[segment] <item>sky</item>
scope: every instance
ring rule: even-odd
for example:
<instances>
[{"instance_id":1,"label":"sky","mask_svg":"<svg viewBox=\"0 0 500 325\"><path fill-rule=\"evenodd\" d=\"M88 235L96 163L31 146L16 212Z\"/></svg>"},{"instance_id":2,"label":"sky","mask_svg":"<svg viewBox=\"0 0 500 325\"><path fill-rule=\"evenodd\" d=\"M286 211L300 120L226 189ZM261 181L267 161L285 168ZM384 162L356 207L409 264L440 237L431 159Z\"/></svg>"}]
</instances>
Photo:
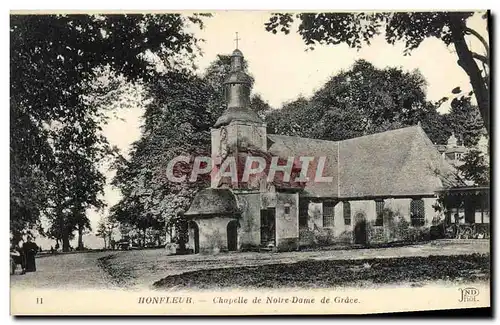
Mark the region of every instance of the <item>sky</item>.
<instances>
[{"instance_id":1,"label":"sky","mask_svg":"<svg viewBox=\"0 0 500 325\"><path fill-rule=\"evenodd\" d=\"M305 51L306 47L298 33L275 34L265 31L264 24L269 18L269 12L226 12L216 12L212 19L207 20L205 29L197 34L207 41L201 46L205 56L199 60L198 65L202 70L207 67L218 53L231 53L235 46L235 32L239 32L239 47L248 62L250 71L255 78L254 92L259 93L274 107L278 107L284 102L294 100L300 94L310 96L332 76L342 70L348 69L357 59L365 59L380 68L391 66L400 67L406 70L419 69L428 81L427 95L430 100L438 100L458 85L470 90L467 74L456 64L457 59L453 48L448 48L438 39L427 39L409 56L403 56L404 43L400 43L393 46L386 43L382 34L374 39L370 46L366 46L359 50L350 48L346 45L317 46L314 51ZM486 34L485 22L478 15L469 21L469 26ZM475 39L471 39L471 45L480 52L482 46Z\"/></svg>"},{"instance_id":2,"label":"sky","mask_svg":"<svg viewBox=\"0 0 500 325\"><path fill-rule=\"evenodd\" d=\"M453 47L447 47L440 39L427 39L407 57L403 55L404 44L389 45L385 41L383 35L377 37L368 45L359 50L349 48L346 44L328 46L319 44L313 51L305 51L306 46L295 28L287 35L279 33L275 35L265 30L264 25L271 13L263 11L218 11L205 20L205 29L195 31L196 36L205 40L200 44L203 55L197 59L196 63L201 74L219 54L230 54L235 48L235 35L238 31L239 47L248 62L248 69L255 79L253 92L258 93L274 108L279 108L283 103L291 101L300 96L309 97L331 77L343 70L347 70L358 59L367 60L379 68L396 67L411 71L418 68L427 81L427 99L436 101L445 96L450 94L452 89L458 86L464 91L470 92L471 88L467 74L457 65L457 57ZM137 104L117 112L117 117L112 119L104 128L104 132L111 144L119 147L123 153L127 153L132 143L140 138L141 117L145 108L139 101ZM486 25L479 13L468 21L468 26L480 32L487 40ZM108 185L105 190L105 200L109 207L118 202L120 197L119 191ZM102 247L102 240L88 235L85 239L87 247L96 248ZM467 41L473 50L483 55L482 45L474 37L468 37ZM107 214L107 210L99 213L90 210L89 215L94 230L102 215ZM445 103L439 108L441 112L447 112L449 103ZM114 174L111 170L105 172L109 183ZM51 245L47 240L44 246Z\"/></svg>"}]
</instances>

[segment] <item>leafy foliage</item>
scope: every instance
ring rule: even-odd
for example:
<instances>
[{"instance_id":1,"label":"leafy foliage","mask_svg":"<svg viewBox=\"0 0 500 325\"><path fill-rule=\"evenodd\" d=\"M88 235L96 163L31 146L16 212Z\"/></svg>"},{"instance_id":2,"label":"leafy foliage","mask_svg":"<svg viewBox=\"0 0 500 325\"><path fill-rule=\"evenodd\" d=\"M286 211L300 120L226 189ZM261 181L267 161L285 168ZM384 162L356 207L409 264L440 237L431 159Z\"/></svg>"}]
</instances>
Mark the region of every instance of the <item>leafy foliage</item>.
<instances>
[{"instance_id":1,"label":"leafy foliage","mask_svg":"<svg viewBox=\"0 0 500 325\"><path fill-rule=\"evenodd\" d=\"M107 242L106 240L108 235L106 226L105 221L101 219L98 224L97 228L96 233L97 236L102 238L104 242L104 248L108 247L107 246Z\"/></svg>"},{"instance_id":2,"label":"leafy foliage","mask_svg":"<svg viewBox=\"0 0 500 325\"><path fill-rule=\"evenodd\" d=\"M266 30L276 34L280 32L289 34L295 19L300 21L297 29L308 49L313 49L318 44L335 45L344 43L353 48L360 48L365 45L370 45L370 41L376 36L383 33L387 42L392 45L400 41L405 43L404 55L408 55L422 43L427 38L440 38L446 46L453 45L457 54L459 66L468 74L485 126L489 131L489 60L489 43L476 31L467 26L467 19L473 16L474 12L439 12L381 12L367 13L363 12L343 13L300 13L295 15L288 13L274 13L265 24ZM466 36L473 36L479 40L484 47L484 54L472 52L465 39ZM477 62L481 62L482 68L479 68ZM460 90L454 89L453 94ZM487 13L482 18L487 19Z\"/></svg>"},{"instance_id":3,"label":"leafy foliage","mask_svg":"<svg viewBox=\"0 0 500 325\"><path fill-rule=\"evenodd\" d=\"M191 32L186 31L191 24L202 26L201 16L184 17L179 14L163 15L12 15L10 22L11 59L10 64L11 138L11 232L16 236L38 224L43 213L52 221L48 233L55 238L63 240L63 249L67 251L75 226L82 233L89 224L84 212L86 208L103 206L98 197L103 185L103 177L96 164L110 153L110 148L101 133L101 126L106 120L106 113L102 108L111 99L108 93L116 91L116 79L112 79L102 87L95 82L103 69L115 77L130 81L147 80L156 76L158 65L168 68L175 65L187 67L184 57L190 58L195 53L197 40Z\"/></svg>"},{"instance_id":4,"label":"leafy foliage","mask_svg":"<svg viewBox=\"0 0 500 325\"><path fill-rule=\"evenodd\" d=\"M451 101L451 106L450 111L447 115L451 129L455 135L462 139L463 143L466 147L472 147L477 145L481 135L485 134L485 130L483 121L476 107L471 104L470 97L463 97L455 98Z\"/></svg>"},{"instance_id":5,"label":"leafy foliage","mask_svg":"<svg viewBox=\"0 0 500 325\"><path fill-rule=\"evenodd\" d=\"M109 217L102 217L98 224L96 232L96 236L100 237L103 239L104 243L104 248L111 247L112 249L113 236L113 232L115 228L117 228L118 225L116 221L113 217L107 216Z\"/></svg>"},{"instance_id":6,"label":"leafy foliage","mask_svg":"<svg viewBox=\"0 0 500 325\"><path fill-rule=\"evenodd\" d=\"M126 222L136 226L140 229L144 229L162 224L168 216L176 215L179 211L186 208L197 189L206 186L207 182L191 183L172 183L167 179L166 170L168 162L179 155L188 155L205 154L209 152L210 136L209 131L211 118L209 114L207 105L210 97L209 85L196 76L173 72L160 77L148 87L150 92L155 98L147 108L144 117L143 137L134 144L129 160L121 159L114 182L120 189L123 195L123 200L112 210L119 222Z\"/></svg>"},{"instance_id":7,"label":"leafy foliage","mask_svg":"<svg viewBox=\"0 0 500 325\"><path fill-rule=\"evenodd\" d=\"M462 159L464 163L457 168L462 174L466 179L471 180L477 185L482 186L486 186L490 184L490 168L489 163L484 154L478 150L471 150L464 155L463 159Z\"/></svg>"},{"instance_id":8,"label":"leafy foliage","mask_svg":"<svg viewBox=\"0 0 500 325\"><path fill-rule=\"evenodd\" d=\"M436 37L442 39L448 46L452 41L451 32L448 26L450 12L377 12L373 13L358 12L354 13L300 13L295 16L302 22L297 29L307 45L324 44L337 44L344 43L354 48L361 48L364 44L369 45L372 38L384 31L386 41L392 45L397 41L404 41L406 46L405 54L418 47L427 37ZM292 14L277 13L272 15L266 24L266 29L276 34L278 30L288 35L294 19ZM472 16L472 12L454 13L464 20Z\"/></svg>"},{"instance_id":9,"label":"leafy foliage","mask_svg":"<svg viewBox=\"0 0 500 325\"><path fill-rule=\"evenodd\" d=\"M269 133L274 133L331 140L342 140L416 124L420 122L423 128L435 143L445 143L451 133L442 126L447 121L436 111L437 105L427 101L425 93L426 82L423 77L418 71L406 72L398 68L377 69L371 64L363 60L359 60L347 71L343 71L333 77L308 100L302 97L290 103L284 105L282 109L271 111L266 118Z\"/></svg>"},{"instance_id":10,"label":"leafy foliage","mask_svg":"<svg viewBox=\"0 0 500 325\"><path fill-rule=\"evenodd\" d=\"M129 160L121 156L116 162L117 172L113 184L119 188L123 196L122 200L112 208L112 213L119 222L133 226L144 232L150 228L156 229L177 228L182 224L182 212L186 210L195 194L201 189L209 186L209 179L200 177L194 182L187 182L178 183L170 182L166 176L167 163L179 155L191 157L191 163L197 155L210 156L210 129L226 107L223 84L229 72L230 66L230 56L219 55L201 77L185 71L167 73L149 82L147 88L151 102L147 107L143 117L144 123L141 137L133 146ZM261 112L269 110L269 106L260 96L254 95L251 100L251 105ZM189 167L181 165L179 172L189 174ZM177 231L175 240L181 239L182 235Z\"/></svg>"}]
</instances>

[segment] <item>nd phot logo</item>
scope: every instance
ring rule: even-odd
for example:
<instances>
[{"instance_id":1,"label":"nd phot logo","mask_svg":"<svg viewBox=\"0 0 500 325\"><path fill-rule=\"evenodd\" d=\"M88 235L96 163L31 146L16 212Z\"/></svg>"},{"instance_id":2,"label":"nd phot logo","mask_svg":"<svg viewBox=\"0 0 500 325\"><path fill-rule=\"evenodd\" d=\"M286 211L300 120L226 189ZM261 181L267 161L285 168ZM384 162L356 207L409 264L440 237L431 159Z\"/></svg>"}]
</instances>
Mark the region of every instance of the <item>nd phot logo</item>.
<instances>
[{"instance_id":1,"label":"nd phot logo","mask_svg":"<svg viewBox=\"0 0 500 325\"><path fill-rule=\"evenodd\" d=\"M461 296L459 300L459 302L478 302L477 297L479 294L479 290L473 287L469 287L467 288L459 289Z\"/></svg>"}]
</instances>

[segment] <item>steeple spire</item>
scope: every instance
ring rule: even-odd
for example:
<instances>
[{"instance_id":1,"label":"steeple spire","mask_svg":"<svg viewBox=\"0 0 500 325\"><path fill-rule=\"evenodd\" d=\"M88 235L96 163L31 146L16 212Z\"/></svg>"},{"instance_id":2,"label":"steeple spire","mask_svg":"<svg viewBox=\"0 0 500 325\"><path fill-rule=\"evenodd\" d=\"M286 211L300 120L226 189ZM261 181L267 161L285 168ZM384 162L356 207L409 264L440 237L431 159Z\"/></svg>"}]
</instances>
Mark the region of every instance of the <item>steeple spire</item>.
<instances>
[{"instance_id":1,"label":"steeple spire","mask_svg":"<svg viewBox=\"0 0 500 325\"><path fill-rule=\"evenodd\" d=\"M238 41L242 39L238 38L238 32L236 32L236 36L235 40L236 44L236 49L238 49Z\"/></svg>"},{"instance_id":2,"label":"steeple spire","mask_svg":"<svg viewBox=\"0 0 500 325\"><path fill-rule=\"evenodd\" d=\"M249 76L245 73L243 63L243 54L239 49L235 49L231 56L231 67L230 74L224 83L225 87L225 94L227 109L217 121L215 127L226 125L236 120L246 122L263 123L259 116L250 108L250 100L251 80ZM236 43L238 39L236 35Z\"/></svg>"}]
</instances>

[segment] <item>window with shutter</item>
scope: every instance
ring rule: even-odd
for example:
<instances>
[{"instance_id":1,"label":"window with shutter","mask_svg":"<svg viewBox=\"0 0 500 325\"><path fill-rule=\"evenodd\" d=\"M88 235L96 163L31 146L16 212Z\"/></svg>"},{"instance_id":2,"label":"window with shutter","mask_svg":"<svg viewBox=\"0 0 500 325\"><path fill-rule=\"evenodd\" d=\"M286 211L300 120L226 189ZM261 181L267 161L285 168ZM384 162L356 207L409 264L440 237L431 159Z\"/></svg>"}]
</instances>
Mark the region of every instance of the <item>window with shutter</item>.
<instances>
[{"instance_id":1,"label":"window with shutter","mask_svg":"<svg viewBox=\"0 0 500 325\"><path fill-rule=\"evenodd\" d=\"M351 225L351 207L349 202L343 202L343 206L344 224L347 225Z\"/></svg>"},{"instance_id":2,"label":"window with shutter","mask_svg":"<svg viewBox=\"0 0 500 325\"><path fill-rule=\"evenodd\" d=\"M382 200L377 200L376 203L376 215L375 226L383 226L383 219L384 201Z\"/></svg>"},{"instance_id":3,"label":"window with shutter","mask_svg":"<svg viewBox=\"0 0 500 325\"><path fill-rule=\"evenodd\" d=\"M424 201L421 199L415 199L411 201L410 207L410 211L411 225L416 227L423 226L425 223L425 214Z\"/></svg>"},{"instance_id":4,"label":"window with shutter","mask_svg":"<svg viewBox=\"0 0 500 325\"><path fill-rule=\"evenodd\" d=\"M334 227L334 206L336 205L331 202L326 202L324 203L323 204L323 227Z\"/></svg>"}]
</instances>

